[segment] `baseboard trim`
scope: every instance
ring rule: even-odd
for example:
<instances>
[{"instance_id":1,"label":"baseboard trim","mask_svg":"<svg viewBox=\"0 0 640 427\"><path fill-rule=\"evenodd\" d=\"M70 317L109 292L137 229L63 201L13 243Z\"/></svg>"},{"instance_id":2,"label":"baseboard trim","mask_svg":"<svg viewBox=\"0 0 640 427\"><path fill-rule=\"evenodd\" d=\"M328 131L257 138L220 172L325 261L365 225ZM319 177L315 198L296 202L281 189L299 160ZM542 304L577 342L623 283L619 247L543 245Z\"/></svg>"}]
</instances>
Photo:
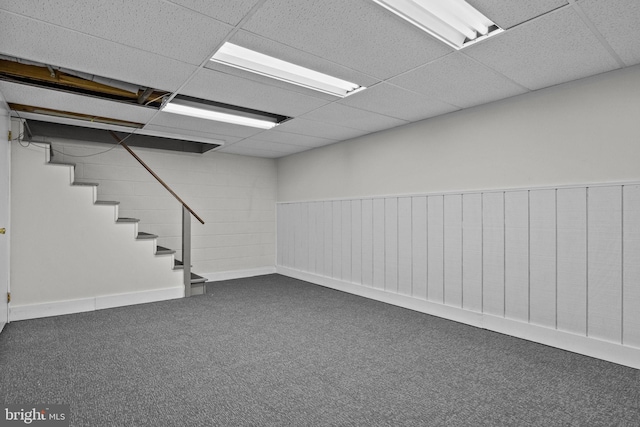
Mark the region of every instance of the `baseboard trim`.
<instances>
[{"instance_id":1,"label":"baseboard trim","mask_svg":"<svg viewBox=\"0 0 640 427\"><path fill-rule=\"evenodd\" d=\"M576 353L635 368L640 370L640 349L595 339L557 330L476 312L472 312L458 308L439 304L416 298L387 292L383 290L343 281L281 266L276 266L276 272L280 274L337 290L353 294L435 316L527 340Z\"/></svg>"},{"instance_id":2,"label":"baseboard trim","mask_svg":"<svg viewBox=\"0 0 640 427\"><path fill-rule=\"evenodd\" d=\"M177 287L144 291L100 296L88 298L53 302L49 303L22 305L9 307L9 322L16 321L70 314L92 311L110 308L154 302L180 298L184 298L184 287Z\"/></svg>"},{"instance_id":3,"label":"baseboard trim","mask_svg":"<svg viewBox=\"0 0 640 427\"><path fill-rule=\"evenodd\" d=\"M237 270L202 274L208 281L213 282L258 276L272 274L276 273L276 266L271 266L269 267L265 267L250 269Z\"/></svg>"}]
</instances>

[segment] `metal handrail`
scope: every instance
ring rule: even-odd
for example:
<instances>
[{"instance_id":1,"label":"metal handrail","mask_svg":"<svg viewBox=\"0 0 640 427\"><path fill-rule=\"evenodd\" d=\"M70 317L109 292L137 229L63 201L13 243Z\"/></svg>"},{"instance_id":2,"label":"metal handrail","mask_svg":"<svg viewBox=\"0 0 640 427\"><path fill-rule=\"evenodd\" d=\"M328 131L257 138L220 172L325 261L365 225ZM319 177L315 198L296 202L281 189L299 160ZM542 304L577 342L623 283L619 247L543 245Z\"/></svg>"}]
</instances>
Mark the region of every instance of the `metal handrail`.
<instances>
[{"instance_id":1,"label":"metal handrail","mask_svg":"<svg viewBox=\"0 0 640 427\"><path fill-rule=\"evenodd\" d=\"M176 194L149 166L134 152L130 148L127 144L112 131L109 131L113 138L139 162L163 187L171 193L182 206L182 251L183 273L183 283L185 287L185 297L191 297L191 220L189 214L193 215L200 223L204 224L204 221Z\"/></svg>"},{"instance_id":2,"label":"metal handrail","mask_svg":"<svg viewBox=\"0 0 640 427\"><path fill-rule=\"evenodd\" d=\"M206 224L205 223L178 195L156 174L136 153L131 150L129 146L112 131L109 131L113 138L139 162L160 184L172 194L177 201L202 224Z\"/></svg>"}]
</instances>

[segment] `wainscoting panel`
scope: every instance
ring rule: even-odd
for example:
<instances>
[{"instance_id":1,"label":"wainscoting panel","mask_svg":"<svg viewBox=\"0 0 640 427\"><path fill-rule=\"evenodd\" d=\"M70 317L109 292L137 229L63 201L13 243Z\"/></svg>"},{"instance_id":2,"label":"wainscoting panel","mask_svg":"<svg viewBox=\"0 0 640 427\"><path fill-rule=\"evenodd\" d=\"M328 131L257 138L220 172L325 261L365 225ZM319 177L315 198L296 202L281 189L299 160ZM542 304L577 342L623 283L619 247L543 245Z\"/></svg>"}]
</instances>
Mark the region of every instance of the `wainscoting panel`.
<instances>
[{"instance_id":1,"label":"wainscoting panel","mask_svg":"<svg viewBox=\"0 0 640 427\"><path fill-rule=\"evenodd\" d=\"M371 199L366 199L361 201L362 225L362 284L369 287L373 287L373 267L374 263L373 246L373 232L374 228L373 221L373 203Z\"/></svg>"},{"instance_id":2,"label":"wainscoting panel","mask_svg":"<svg viewBox=\"0 0 640 427\"><path fill-rule=\"evenodd\" d=\"M529 220L530 250L530 323L552 328L556 328L556 229L556 190L545 190L530 191L530 216Z\"/></svg>"},{"instance_id":3,"label":"wainscoting panel","mask_svg":"<svg viewBox=\"0 0 640 427\"><path fill-rule=\"evenodd\" d=\"M385 199L375 199L373 202L373 281L373 287L377 289L385 289L385 216Z\"/></svg>"},{"instance_id":4,"label":"wainscoting panel","mask_svg":"<svg viewBox=\"0 0 640 427\"><path fill-rule=\"evenodd\" d=\"M622 206L622 192L620 186L588 188L588 298L587 302L588 322L587 334L592 337L621 344L622 338Z\"/></svg>"},{"instance_id":5,"label":"wainscoting panel","mask_svg":"<svg viewBox=\"0 0 640 427\"><path fill-rule=\"evenodd\" d=\"M640 356L640 183L478 192L400 196L306 202L280 203L277 209L277 260L279 271L327 286L520 337L622 363Z\"/></svg>"},{"instance_id":6,"label":"wainscoting panel","mask_svg":"<svg viewBox=\"0 0 640 427\"><path fill-rule=\"evenodd\" d=\"M412 199L409 197L403 197L398 199L398 293L403 295L412 296Z\"/></svg>"},{"instance_id":7,"label":"wainscoting panel","mask_svg":"<svg viewBox=\"0 0 640 427\"><path fill-rule=\"evenodd\" d=\"M385 204L384 223L385 237L385 241L384 245L385 249L385 282L384 287L387 292L398 293L398 198L388 198L384 200Z\"/></svg>"},{"instance_id":8,"label":"wainscoting panel","mask_svg":"<svg viewBox=\"0 0 640 427\"><path fill-rule=\"evenodd\" d=\"M362 231L363 227L362 216L362 201L358 200L351 201L351 229L352 233L351 250L352 275L351 279L353 283L362 284L363 267L362 263L363 257Z\"/></svg>"},{"instance_id":9,"label":"wainscoting panel","mask_svg":"<svg viewBox=\"0 0 640 427\"><path fill-rule=\"evenodd\" d=\"M352 258L352 238L353 234L352 229L351 206L351 201L341 201L341 223L342 227L341 234L341 243L342 263L341 268L342 276L342 280L349 282L352 282L352 271L353 267Z\"/></svg>"},{"instance_id":10,"label":"wainscoting panel","mask_svg":"<svg viewBox=\"0 0 640 427\"><path fill-rule=\"evenodd\" d=\"M342 279L342 205L342 201L335 201L331 203L331 211L333 228L332 229L332 273L331 277L339 280Z\"/></svg>"},{"instance_id":11,"label":"wainscoting panel","mask_svg":"<svg viewBox=\"0 0 640 427\"><path fill-rule=\"evenodd\" d=\"M308 255L309 253L309 207L308 203L303 205L299 205L295 213L296 217L296 221L295 226L296 226L295 235L300 237L295 239L296 251L295 253L296 267L301 270L310 271Z\"/></svg>"},{"instance_id":12,"label":"wainscoting panel","mask_svg":"<svg viewBox=\"0 0 640 427\"><path fill-rule=\"evenodd\" d=\"M483 313L504 317L504 300L505 292L504 283L505 261L504 230L504 192L483 193L483 301Z\"/></svg>"},{"instance_id":13,"label":"wainscoting panel","mask_svg":"<svg viewBox=\"0 0 640 427\"><path fill-rule=\"evenodd\" d=\"M529 322L529 191L514 191L505 193L505 317L511 319L525 322Z\"/></svg>"},{"instance_id":14,"label":"wainscoting panel","mask_svg":"<svg viewBox=\"0 0 640 427\"><path fill-rule=\"evenodd\" d=\"M332 266L333 254L333 217L332 212L333 202L329 201L324 201L323 206L322 217L324 241L324 245L323 266L324 276L333 277L333 270Z\"/></svg>"},{"instance_id":15,"label":"wainscoting panel","mask_svg":"<svg viewBox=\"0 0 640 427\"><path fill-rule=\"evenodd\" d=\"M463 309L476 312L482 312L483 288L483 234L482 211L482 194L463 194L463 252L462 256L463 270Z\"/></svg>"},{"instance_id":16,"label":"wainscoting panel","mask_svg":"<svg viewBox=\"0 0 640 427\"><path fill-rule=\"evenodd\" d=\"M557 189L557 328L560 330L586 336L587 320L587 203L586 188Z\"/></svg>"},{"instance_id":17,"label":"wainscoting panel","mask_svg":"<svg viewBox=\"0 0 640 427\"><path fill-rule=\"evenodd\" d=\"M412 296L419 299L426 300L427 294L427 201L426 197L413 197L412 200Z\"/></svg>"},{"instance_id":18,"label":"wainscoting panel","mask_svg":"<svg viewBox=\"0 0 640 427\"><path fill-rule=\"evenodd\" d=\"M443 196L427 196L427 251L428 255L427 260L427 300L442 304L444 301L444 211Z\"/></svg>"},{"instance_id":19,"label":"wainscoting panel","mask_svg":"<svg viewBox=\"0 0 640 427\"><path fill-rule=\"evenodd\" d=\"M308 257L308 270L311 272L317 272L317 268L318 250L322 248L320 244L321 241L318 236L317 225L317 207L318 203L308 203L308 239L309 245L307 253Z\"/></svg>"},{"instance_id":20,"label":"wainscoting panel","mask_svg":"<svg viewBox=\"0 0 640 427\"><path fill-rule=\"evenodd\" d=\"M445 304L456 307L462 307L462 195L444 195L444 300Z\"/></svg>"},{"instance_id":21,"label":"wainscoting panel","mask_svg":"<svg viewBox=\"0 0 640 427\"><path fill-rule=\"evenodd\" d=\"M623 233L624 250L623 267L623 344L640 347L640 185L629 185L624 187L623 196L623 222L624 226Z\"/></svg>"}]
</instances>

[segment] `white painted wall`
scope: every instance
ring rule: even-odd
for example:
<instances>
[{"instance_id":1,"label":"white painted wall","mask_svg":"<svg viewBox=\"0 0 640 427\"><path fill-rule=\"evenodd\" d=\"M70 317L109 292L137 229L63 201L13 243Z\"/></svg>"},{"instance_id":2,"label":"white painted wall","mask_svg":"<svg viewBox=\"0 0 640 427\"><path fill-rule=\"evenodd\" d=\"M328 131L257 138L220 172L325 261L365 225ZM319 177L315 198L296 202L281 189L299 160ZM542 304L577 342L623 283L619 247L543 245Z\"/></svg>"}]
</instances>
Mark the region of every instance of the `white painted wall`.
<instances>
[{"instance_id":1,"label":"white painted wall","mask_svg":"<svg viewBox=\"0 0 640 427\"><path fill-rule=\"evenodd\" d=\"M155 240L136 240L137 230L135 224L116 224L117 209L113 206L95 206L95 187L73 186L73 170L70 166L46 165L47 147L32 144L25 147L26 143L12 142L11 255L11 289L10 320L40 317L179 297L183 296L182 271L173 269L173 256L155 256Z\"/></svg>"},{"instance_id":2,"label":"white painted wall","mask_svg":"<svg viewBox=\"0 0 640 427\"><path fill-rule=\"evenodd\" d=\"M496 189L639 180L640 134L640 65L569 83L362 137L346 142L289 156L278 160L278 201L318 200L367 196Z\"/></svg>"},{"instance_id":3,"label":"white painted wall","mask_svg":"<svg viewBox=\"0 0 640 427\"><path fill-rule=\"evenodd\" d=\"M640 275L639 271L640 213L640 66L636 66L528 94L283 158L278 161L278 242L277 260L278 272L330 287L558 347L640 368Z\"/></svg>"},{"instance_id":4,"label":"white painted wall","mask_svg":"<svg viewBox=\"0 0 640 427\"><path fill-rule=\"evenodd\" d=\"M276 168L274 160L211 152L203 154L190 154L131 147L205 222L204 226L192 218L192 271L214 280L228 277L273 272L275 255L275 226ZM160 184L121 147L99 155L91 155L103 152L110 147L102 144L81 143L49 138L54 148L54 162L76 163L76 176L78 181L99 183L98 199L120 201L120 216L140 219L140 230L158 235L158 244L178 251L176 257L181 260L181 206Z\"/></svg>"},{"instance_id":5,"label":"white painted wall","mask_svg":"<svg viewBox=\"0 0 640 427\"><path fill-rule=\"evenodd\" d=\"M11 228L10 223L10 188L11 146L8 140L8 133L10 128L9 111L8 106L0 92L0 228L8 229L5 235L0 234L0 332L8 319L8 304L6 299L6 295L9 289L9 282L10 248L9 244Z\"/></svg>"}]
</instances>

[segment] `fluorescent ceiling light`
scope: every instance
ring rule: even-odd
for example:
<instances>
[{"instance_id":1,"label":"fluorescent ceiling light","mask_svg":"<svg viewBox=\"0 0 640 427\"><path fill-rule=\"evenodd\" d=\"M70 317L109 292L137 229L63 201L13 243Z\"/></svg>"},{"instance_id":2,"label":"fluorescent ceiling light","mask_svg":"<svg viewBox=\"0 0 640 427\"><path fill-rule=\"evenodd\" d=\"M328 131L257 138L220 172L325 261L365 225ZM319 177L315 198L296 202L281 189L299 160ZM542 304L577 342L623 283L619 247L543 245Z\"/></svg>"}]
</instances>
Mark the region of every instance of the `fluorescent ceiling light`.
<instances>
[{"instance_id":1,"label":"fluorescent ceiling light","mask_svg":"<svg viewBox=\"0 0 640 427\"><path fill-rule=\"evenodd\" d=\"M162 106L162 111L170 113L179 114L199 118L265 129L271 129L283 121L288 119L288 117L229 105L179 95Z\"/></svg>"},{"instance_id":2,"label":"fluorescent ceiling light","mask_svg":"<svg viewBox=\"0 0 640 427\"><path fill-rule=\"evenodd\" d=\"M269 56L243 47L227 42L215 53L211 60L212 61L244 70L325 93L340 97L344 97L366 88L356 84Z\"/></svg>"},{"instance_id":3,"label":"fluorescent ceiling light","mask_svg":"<svg viewBox=\"0 0 640 427\"><path fill-rule=\"evenodd\" d=\"M277 125L276 123L262 120L243 117L199 108L181 105L173 103L168 103L163 109L164 112L179 114L204 119L218 121L240 125L269 129Z\"/></svg>"},{"instance_id":4,"label":"fluorescent ceiling light","mask_svg":"<svg viewBox=\"0 0 640 427\"><path fill-rule=\"evenodd\" d=\"M373 1L454 48L458 49L504 31L488 18L463 0L373 0Z\"/></svg>"}]
</instances>

